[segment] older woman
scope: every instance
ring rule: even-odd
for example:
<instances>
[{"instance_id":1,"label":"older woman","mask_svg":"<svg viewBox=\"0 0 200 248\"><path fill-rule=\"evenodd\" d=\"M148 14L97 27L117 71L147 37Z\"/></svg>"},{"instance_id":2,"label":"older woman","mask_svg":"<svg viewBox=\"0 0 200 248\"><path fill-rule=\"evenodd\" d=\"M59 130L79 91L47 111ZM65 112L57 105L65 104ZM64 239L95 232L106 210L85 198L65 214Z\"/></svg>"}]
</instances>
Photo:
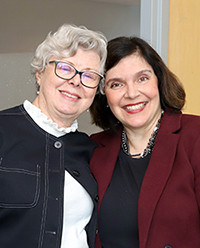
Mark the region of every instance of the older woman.
<instances>
[{"instance_id":1,"label":"older woman","mask_svg":"<svg viewBox=\"0 0 200 248\"><path fill-rule=\"evenodd\" d=\"M108 55L106 63L105 95L98 95L91 108L94 122L106 131L91 136L98 144L98 148L94 151L91 161L91 170L97 180L99 189L99 209L98 226L99 232L96 242L96 248L176 248L185 247L200 248L200 158L199 154L200 140L200 117L182 114L181 110L185 101L185 92L176 78L165 65L157 53L144 40L134 37L120 37L108 42Z\"/></svg>"},{"instance_id":2,"label":"older woman","mask_svg":"<svg viewBox=\"0 0 200 248\"><path fill-rule=\"evenodd\" d=\"M89 162L93 151L96 145L86 134L77 131L77 117L89 108L94 98L98 85L101 81L106 55L106 39L102 34L80 27L65 24L59 28L57 32L48 35L44 42L38 46L32 62L32 66L38 86L38 95L32 103L26 100L22 105L0 112L0 224L0 247L11 248L62 248L66 247L75 248L79 247L83 248L94 247L94 242L96 231L97 199L97 186L89 170Z\"/></svg>"}]
</instances>

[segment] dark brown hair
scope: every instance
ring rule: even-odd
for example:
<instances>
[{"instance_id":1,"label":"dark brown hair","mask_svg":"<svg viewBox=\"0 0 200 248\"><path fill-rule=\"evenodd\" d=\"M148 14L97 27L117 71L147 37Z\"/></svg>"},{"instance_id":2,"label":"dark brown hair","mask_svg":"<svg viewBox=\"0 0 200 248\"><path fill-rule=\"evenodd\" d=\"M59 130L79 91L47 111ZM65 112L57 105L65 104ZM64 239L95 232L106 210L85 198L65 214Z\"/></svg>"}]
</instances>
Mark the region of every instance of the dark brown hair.
<instances>
[{"instance_id":1,"label":"dark brown hair","mask_svg":"<svg viewBox=\"0 0 200 248\"><path fill-rule=\"evenodd\" d=\"M181 84L177 78L167 67L161 58L157 53L148 43L141 39L137 37L118 37L108 42L107 50L108 52L105 68L105 72L106 72L117 64L121 59L125 57L136 53L147 61L148 64L153 68L154 72L157 77L158 81L158 86L160 97L161 108L171 113L176 113L181 110L185 103L185 92ZM104 130L115 131L117 126L120 122L116 118L108 107L107 104L106 96L99 93L95 96L95 100L90 108L90 112L92 117L92 122Z\"/></svg>"}]
</instances>

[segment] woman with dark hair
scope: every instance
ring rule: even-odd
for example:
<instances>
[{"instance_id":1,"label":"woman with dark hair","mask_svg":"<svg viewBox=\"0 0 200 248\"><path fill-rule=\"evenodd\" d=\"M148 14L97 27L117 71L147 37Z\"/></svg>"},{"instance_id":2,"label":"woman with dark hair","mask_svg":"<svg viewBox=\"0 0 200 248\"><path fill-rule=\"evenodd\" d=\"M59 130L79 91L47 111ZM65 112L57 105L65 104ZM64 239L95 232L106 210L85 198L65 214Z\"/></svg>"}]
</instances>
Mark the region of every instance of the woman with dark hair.
<instances>
[{"instance_id":1,"label":"woman with dark hair","mask_svg":"<svg viewBox=\"0 0 200 248\"><path fill-rule=\"evenodd\" d=\"M142 39L134 37L119 37L108 42L108 54L106 64L106 73L105 82L101 84L101 93L97 94L94 102L90 109L94 123L105 131L90 136L98 145L94 152L91 161L91 171L97 180L98 186L99 201L98 234L96 240L96 248L172 248L187 247L200 248L200 159L199 155L200 139L200 117L180 113L185 103L185 92L177 78L166 66L160 57L152 47Z\"/></svg>"}]
</instances>

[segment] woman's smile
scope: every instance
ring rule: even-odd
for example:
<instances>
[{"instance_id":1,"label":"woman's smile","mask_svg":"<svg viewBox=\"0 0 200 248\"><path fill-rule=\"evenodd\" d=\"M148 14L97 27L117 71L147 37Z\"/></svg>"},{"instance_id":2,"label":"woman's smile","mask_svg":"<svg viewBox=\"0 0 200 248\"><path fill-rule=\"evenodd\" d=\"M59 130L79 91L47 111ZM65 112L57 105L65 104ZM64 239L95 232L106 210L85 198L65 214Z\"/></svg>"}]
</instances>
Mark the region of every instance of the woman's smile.
<instances>
[{"instance_id":1,"label":"woman's smile","mask_svg":"<svg viewBox=\"0 0 200 248\"><path fill-rule=\"evenodd\" d=\"M125 110L130 111L142 110L145 106L146 104L146 102L142 102L144 103L133 104L127 105L123 107Z\"/></svg>"},{"instance_id":2,"label":"woman's smile","mask_svg":"<svg viewBox=\"0 0 200 248\"><path fill-rule=\"evenodd\" d=\"M65 91L60 91L61 93L62 94L70 98L75 99L80 99L81 97L76 94L71 94Z\"/></svg>"}]
</instances>

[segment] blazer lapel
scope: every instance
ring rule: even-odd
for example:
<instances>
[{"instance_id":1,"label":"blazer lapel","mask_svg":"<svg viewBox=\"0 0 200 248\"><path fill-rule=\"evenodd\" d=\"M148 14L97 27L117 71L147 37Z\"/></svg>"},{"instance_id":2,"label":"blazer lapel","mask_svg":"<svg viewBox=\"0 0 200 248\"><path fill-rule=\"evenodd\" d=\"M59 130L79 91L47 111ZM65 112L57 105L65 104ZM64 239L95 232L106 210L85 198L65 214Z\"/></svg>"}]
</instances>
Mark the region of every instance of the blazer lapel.
<instances>
[{"instance_id":1,"label":"blazer lapel","mask_svg":"<svg viewBox=\"0 0 200 248\"><path fill-rule=\"evenodd\" d=\"M171 172L176 153L177 146L179 138L179 134L175 134L180 128L180 122L181 114L171 115L166 113L163 118L156 140L155 146L142 184L138 205L138 222L139 230L140 248L145 248L147 243L148 238L148 234L151 227L151 223L154 213L157 204L166 184Z\"/></svg>"},{"instance_id":2,"label":"blazer lapel","mask_svg":"<svg viewBox=\"0 0 200 248\"><path fill-rule=\"evenodd\" d=\"M98 186L99 203L99 207L100 206L104 195L109 184L111 180L113 172L118 156L120 150L121 140L121 136L119 135L107 135L99 142L99 146L98 149L95 149L90 163L90 168L92 173L97 181L98 182L100 182Z\"/></svg>"}]
</instances>

